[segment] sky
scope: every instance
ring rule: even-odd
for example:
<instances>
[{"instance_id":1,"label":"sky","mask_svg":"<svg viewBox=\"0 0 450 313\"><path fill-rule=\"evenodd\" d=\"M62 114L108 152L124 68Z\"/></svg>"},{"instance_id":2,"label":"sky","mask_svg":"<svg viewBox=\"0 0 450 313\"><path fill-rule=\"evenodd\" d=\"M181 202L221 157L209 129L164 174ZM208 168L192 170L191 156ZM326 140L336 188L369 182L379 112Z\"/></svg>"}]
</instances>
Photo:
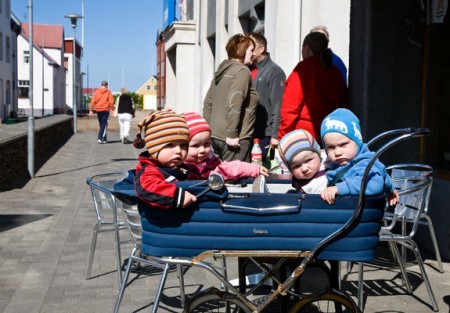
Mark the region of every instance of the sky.
<instances>
[{"instance_id":1,"label":"sky","mask_svg":"<svg viewBox=\"0 0 450 313\"><path fill-rule=\"evenodd\" d=\"M84 2L84 32L82 32L82 21L78 20L76 31L76 41L81 44L84 40L84 50L81 62L81 71L85 73L83 85L93 88L100 86L102 80L108 80L110 90L119 91L122 85L133 92L142 86L152 75L156 75L156 42L158 30L163 28L163 0L33 0L33 23L59 25L64 26L65 37L73 38L73 31L69 19L63 17L68 14L75 14L82 15L82 8ZM21 22L29 22L29 12L28 5L30 0L11 0L11 10Z\"/></svg>"}]
</instances>

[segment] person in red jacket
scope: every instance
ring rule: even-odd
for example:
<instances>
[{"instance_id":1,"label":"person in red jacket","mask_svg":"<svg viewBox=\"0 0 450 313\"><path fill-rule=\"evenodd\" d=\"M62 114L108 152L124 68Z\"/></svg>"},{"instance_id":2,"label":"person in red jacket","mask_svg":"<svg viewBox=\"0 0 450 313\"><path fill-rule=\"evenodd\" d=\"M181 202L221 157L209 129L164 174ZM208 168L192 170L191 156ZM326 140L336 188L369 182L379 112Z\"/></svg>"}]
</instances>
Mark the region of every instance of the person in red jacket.
<instances>
[{"instance_id":1,"label":"person in red jacket","mask_svg":"<svg viewBox=\"0 0 450 313\"><path fill-rule=\"evenodd\" d=\"M187 179L187 170L183 168L183 164L187 155L189 138L189 130L184 118L180 115L170 110L163 111L153 111L142 121L138 125L140 129L145 131L145 140L140 139L140 133L134 143L134 147L141 148L146 147L147 151L140 153L134 181L136 193L141 200L153 207L164 209L185 208L196 201L196 197L182 188L170 182L182 181Z\"/></svg>"},{"instance_id":2,"label":"person in red jacket","mask_svg":"<svg viewBox=\"0 0 450 313\"><path fill-rule=\"evenodd\" d=\"M337 108L347 106L347 91L342 75L337 67L332 64L332 53L328 46L328 40L324 34L318 32L308 33L304 40L302 48L302 54L303 60L299 62L290 75L287 80L283 95L281 110L281 121L278 133L279 140L285 135L295 129L304 129L311 133L316 140L320 141L320 128L322 121L326 116Z\"/></svg>"}]
</instances>

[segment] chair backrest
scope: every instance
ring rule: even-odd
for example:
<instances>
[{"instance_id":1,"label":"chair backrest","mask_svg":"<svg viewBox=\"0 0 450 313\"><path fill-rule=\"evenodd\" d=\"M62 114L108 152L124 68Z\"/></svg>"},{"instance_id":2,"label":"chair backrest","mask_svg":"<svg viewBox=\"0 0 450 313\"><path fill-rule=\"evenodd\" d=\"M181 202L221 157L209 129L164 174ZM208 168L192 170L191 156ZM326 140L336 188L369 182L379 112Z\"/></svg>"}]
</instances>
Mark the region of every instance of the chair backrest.
<instances>
[{"instance_id":1,"label":"chair backrest","mask_svg":"<svg viewBox=\"0 0 450 313\"><path fill-rule=\"evenodd\" d=\"M141 217L138 211L137 203L126 203L116 198L116 205L121 211L124 218L125 223L127 227L130 232L133 242L136 247L140 249L142 241L142 230Z\"/></svg>"},{"instance_id":2,"label":"chair backrest","mask_svg":"<svg viewBox=\"0 0 450 313\"><path fill-rule=\"evenodd\" d=\"M403 213L403 217L412 220L418 212L415 210L411 210L404 204L409 202L424 201L424 205L422 214L427 214L428 210L432 186L434 169L430 166L425 164L414 164L407 163L403 164L398 164L387 167L387 169L390 173L393 181L394 187L398 190L405 190L416 185L426 178L430 178L431 183L424 198L418 199L418 193L408 194L404 195L400 205L397 205L396 209L401 211L406 210L407 212ZM420 202L418 202L415 206L420 205ZM400 214L402 213L396 212Z\"/></svg>"},{"instance_id":3,"label":"chair backrest","mask_svg":"<svg viewBox=\"0 0 450 313\"><path fill-rule=\"evenodd\" d=\"M408 234L402 233L403 236L407 236L411 238L415 235L422 215L425 211L426 207L428 203L427 199L432 185L432 177L411 177L401 179L402 188L398 190L400 198L392 214L392 221L388 228L395 233L394 226L398 221L406 220L412 224Z\"/></svg>"},{"instance_id":4,"label":"chair backrest","mask_svg":"<svg viewBox=\"0 0 450 313\"><path fill-rule=\"evenodd\" d=\"M113 223L113 217L116 199L110 192L115 184L121 181L126 177L127 177L128 173L124 172L116 173L111 173L95 175L87 178L86 183L89 185L91 192L98 221L98 222L103 224L108 223Z\"/></svg>"}]
</instances>

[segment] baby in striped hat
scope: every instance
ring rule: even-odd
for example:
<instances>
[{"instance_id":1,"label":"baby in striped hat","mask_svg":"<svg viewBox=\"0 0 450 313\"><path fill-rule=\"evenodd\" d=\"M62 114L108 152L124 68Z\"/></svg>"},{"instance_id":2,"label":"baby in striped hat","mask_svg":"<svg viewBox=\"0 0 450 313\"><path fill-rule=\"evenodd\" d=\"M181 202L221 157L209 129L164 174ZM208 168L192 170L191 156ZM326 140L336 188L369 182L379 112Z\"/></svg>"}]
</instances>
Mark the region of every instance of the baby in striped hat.
<instances>
[{"instance_id":1,"label":"baby in striped hat","mask_svg":"<svg viewBox=\"0 0 450 313\"><path fill-rule=\"evenodd\" d=\"M196 197L184 189L170 182L186 180L188 174L187 169L183 166L188 152L189 130L183 116L168 109L161 111L153 111L143 120L138 125L139 129L144 131L144 139L142 139L140 132L134 142L134 146L140 149L145 147L147 150L139 154L139 163L136 168L135 185L136 192L140 199L154 207L165 209L180 208L185 208L196 201Z\"/></svg>"},{"instance_id":2,"label":"baby in striped hat","mask_svg":"<svg viewBox=\"0 0 450 313\"><path fill-rule=\"evenodd\" d=\"M302 192L312 194L318 194L327 187L327 179L325 174L326 154L320 147L320 146L309 132L303 129L298 129L288 133L280 140L278 148L281 158L293 176L293 186L297 192Z\"/></svg>"}]
</instances>

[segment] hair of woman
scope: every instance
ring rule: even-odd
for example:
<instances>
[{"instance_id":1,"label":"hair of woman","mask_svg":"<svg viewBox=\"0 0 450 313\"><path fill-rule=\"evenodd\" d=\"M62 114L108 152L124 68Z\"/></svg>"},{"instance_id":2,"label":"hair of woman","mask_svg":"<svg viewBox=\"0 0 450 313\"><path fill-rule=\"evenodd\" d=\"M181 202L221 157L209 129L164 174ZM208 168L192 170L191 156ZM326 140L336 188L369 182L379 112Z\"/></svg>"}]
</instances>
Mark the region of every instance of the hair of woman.
<instances>
[{"instance_id":1,"label":"hair of woman","mask_svg":"<svg viewBox=\"0 0 450 313\"><path fill-rule=\"evenodd\" d=\"M249 37L241 34L236 34L230 38L226 46L226 48L227 54L229 59L236 59L242 62L243 62L245 57L246 51L250 45L255 45L254 41Z\"/></svg>"},{"instance_id":2,"label":"hair of woman","mask_svg":"<svg viewBox=\"0 0 450 313\"><path fill-rule=\"evenodd\" d=\"M319 56L321 61L324 68L329 68L332 63L332 53L328 46L328 41L326 37L323 33L313 32L308 34L305 38L303 42L303 46L307 45L311 50L314 54Z\"/></svg>"}]
</instances>

